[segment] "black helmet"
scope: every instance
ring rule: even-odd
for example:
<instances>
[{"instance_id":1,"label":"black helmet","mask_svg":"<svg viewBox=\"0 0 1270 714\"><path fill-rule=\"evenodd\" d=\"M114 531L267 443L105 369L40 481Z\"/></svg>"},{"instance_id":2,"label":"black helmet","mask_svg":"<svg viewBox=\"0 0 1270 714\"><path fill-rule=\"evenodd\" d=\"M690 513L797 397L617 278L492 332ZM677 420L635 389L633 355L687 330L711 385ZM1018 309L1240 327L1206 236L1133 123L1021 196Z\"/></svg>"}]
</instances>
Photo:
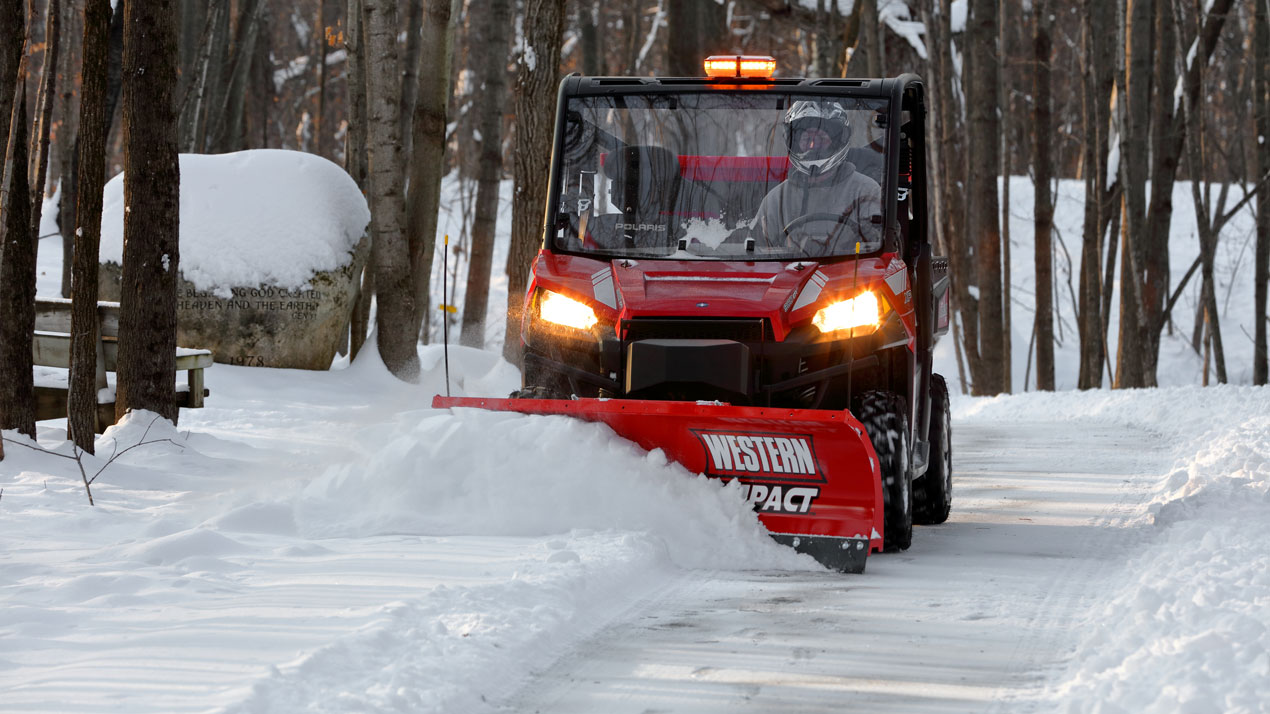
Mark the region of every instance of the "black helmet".
<instances>
[{"instance_id":1,"label":"black helmet","mask_svg":"<svg viewBox=\"0 0 1270 714\"><path fill-rule=\"evenodd\" d=\"M786 142L790 159L796 169L811 175L822 174L834 169L844 160L848 150L852 131L847 110L838 103L801 100L793 103L786 112L783 121ZM800 139L803 133L813 129L822 132L830 138L825 144L809 146L806 150L801 150Z\"/></svg>"}]
</instances>

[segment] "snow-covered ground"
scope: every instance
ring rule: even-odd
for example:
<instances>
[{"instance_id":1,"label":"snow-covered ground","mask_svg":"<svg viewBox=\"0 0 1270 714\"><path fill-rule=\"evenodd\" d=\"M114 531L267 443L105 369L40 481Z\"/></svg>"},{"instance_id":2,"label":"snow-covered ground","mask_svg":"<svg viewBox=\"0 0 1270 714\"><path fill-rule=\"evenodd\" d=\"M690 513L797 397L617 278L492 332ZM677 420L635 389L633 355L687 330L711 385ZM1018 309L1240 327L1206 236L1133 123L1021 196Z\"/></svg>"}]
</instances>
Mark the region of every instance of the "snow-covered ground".
<instances>
[{"instance_id":1,"label":"snow-covered ground","mask_svg":"<svg viewBox=\"0 0 1270 714\"><path fill-rule=\"evenodd\" d=\"M441 347L426 346L420 385L402 385L371 358L324 373L213 366L206 408L184 411L177 429L137 414L98 439L96 455L81 459L98 505L90 507L60 422L41 422L38 446L10 431L0 471L0 712L129 712L833 711L1270 712L1270 390L1245 386L954 398L955 509L947 525L918 528L910 552L872 557L863 576L830 574L769 540L738 494L620 440L604 427L553 417L431 410L431 395L445 390ZM519 378L495 353L449 348L453 393L502 396ZM58 245L41 245L40 293L53 294L59 281ZM1016 226L1015 285L1026 285L1031 236ZM1166 362L1168 384L1195 385L1199 375L1180 360ZM486 335L501 344L502 322L494 319ZM1027 212L1015 184L1016 215Z\"/></svg>"}]
</instances>

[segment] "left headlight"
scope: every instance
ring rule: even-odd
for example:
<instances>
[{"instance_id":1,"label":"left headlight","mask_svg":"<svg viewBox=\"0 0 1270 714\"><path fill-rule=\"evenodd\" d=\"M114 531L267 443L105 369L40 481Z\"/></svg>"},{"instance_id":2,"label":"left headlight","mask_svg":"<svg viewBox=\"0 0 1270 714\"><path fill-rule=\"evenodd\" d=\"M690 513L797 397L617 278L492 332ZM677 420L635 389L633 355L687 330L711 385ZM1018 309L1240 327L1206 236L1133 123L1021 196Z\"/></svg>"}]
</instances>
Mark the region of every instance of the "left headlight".
<instances>
[{"instance_id":1,"label":"left headlight","mask_svg":"<svg viewBox=\"0 0 1270 714\"><path fill-rule=\"evenodd\" d=\"M851 336L870 334L878 328L881 318L881 304L876 294L871 291L866 291L855 297L834 303L818 311L811 322L823 333L830 333L845 330L851 330Z\"/></svg>"},{"instance_id":2,"label":"left headlight","mask_svg":"<svg viewBox=\"0 0 1270 714\"><path fill-rule=\"evenodd\" d=\"M548 290L543 290L542 296L539 307L539 314L542 320L553 323L581 330L588 330L597 324L598 320L593 309L582 302Z\"/></svg>"}]
</instances>

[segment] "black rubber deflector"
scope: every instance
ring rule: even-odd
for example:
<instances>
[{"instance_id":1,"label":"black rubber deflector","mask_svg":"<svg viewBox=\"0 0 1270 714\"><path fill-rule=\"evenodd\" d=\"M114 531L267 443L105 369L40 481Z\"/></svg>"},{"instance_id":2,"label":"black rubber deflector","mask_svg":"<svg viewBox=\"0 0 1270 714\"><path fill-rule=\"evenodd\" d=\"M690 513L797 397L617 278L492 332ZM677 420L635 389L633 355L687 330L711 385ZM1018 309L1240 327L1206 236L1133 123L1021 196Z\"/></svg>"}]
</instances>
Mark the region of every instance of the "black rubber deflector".
<instances>
[{"instance_id":1,"label":"black rubber deflector","mask_svg":"<svg viewBox=\"0 0 1270 714\"><path fill-rule=\"evenodd\" d=\"M797 552L810 555L818 562L830 569L845 573L864 573L871 542L866 538L844 538L829 536L796 535L788 534L770 534L779 543L792 547Z\"/></svg>"}]
</instances>

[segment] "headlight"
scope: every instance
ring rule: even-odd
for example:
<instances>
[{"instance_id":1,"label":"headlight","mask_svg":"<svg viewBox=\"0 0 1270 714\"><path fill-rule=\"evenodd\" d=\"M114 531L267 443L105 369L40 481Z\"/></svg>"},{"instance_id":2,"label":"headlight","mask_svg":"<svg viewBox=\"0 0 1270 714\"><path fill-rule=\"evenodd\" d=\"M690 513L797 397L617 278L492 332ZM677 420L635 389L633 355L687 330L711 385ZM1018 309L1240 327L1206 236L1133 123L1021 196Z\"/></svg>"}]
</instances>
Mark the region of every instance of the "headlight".
<instances>
[{"instance_id":1,"label":"headlight","mask_svg":"<svg viewBox=\"0 0 1270 714\"><path fill-rule=\"evenodd\" d=\"M590 330L598 321L593 309L578 301L557 293L544 289L540 304L539 313L542 320L553 323L581 330Z\"/></svg>"},{"instance_id":2,"label":"headlight","mask_svg":"<svg viewBox=\"0 0 1270 714\"><path fill-rule=\"evenodd\" d=\"M854 298L837 302L818 311L811 322L824 333L828 333L850 329L852 336L870 334L880 325L881 311L879 299L873 291L866 291Z\"/></svg>"}]
</instances>

